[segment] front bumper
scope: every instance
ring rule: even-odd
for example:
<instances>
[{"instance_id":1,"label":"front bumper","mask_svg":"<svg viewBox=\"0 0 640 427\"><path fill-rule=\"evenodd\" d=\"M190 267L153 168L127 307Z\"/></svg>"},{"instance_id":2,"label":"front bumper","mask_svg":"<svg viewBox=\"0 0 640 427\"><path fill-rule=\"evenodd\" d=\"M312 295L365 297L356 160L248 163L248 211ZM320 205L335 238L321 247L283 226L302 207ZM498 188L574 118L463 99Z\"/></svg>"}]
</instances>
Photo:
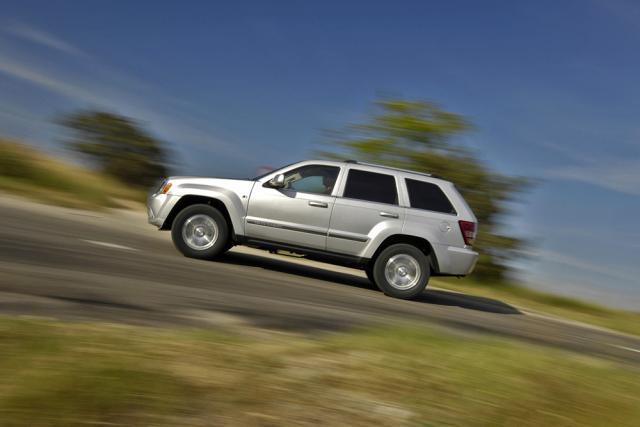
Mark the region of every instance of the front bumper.
<instances>
[{"instance_id":1,"label":"front bumper","mask_svg":"<svg viewBox=\"0 0 640 427\"><path fill-rule=\"evenodd\" d=\"M166 219L178 200L181 197L169 194L160 194L154 193L149 196L147 200L147 206L148 222L160 228L163 226Z\"/></svg>"}]
</instances>

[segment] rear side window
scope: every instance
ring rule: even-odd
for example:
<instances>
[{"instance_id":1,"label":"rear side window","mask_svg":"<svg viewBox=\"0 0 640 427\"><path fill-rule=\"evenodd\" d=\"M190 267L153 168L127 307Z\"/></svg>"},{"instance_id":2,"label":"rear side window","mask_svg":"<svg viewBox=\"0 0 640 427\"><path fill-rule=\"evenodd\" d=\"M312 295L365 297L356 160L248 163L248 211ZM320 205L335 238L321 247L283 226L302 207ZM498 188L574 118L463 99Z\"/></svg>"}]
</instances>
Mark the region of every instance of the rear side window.
<instances>
[{"instance_id":1,"label":"rear side window","mask_svg":"<svg viewBox=\"0 0 640 427\"><path fill-rule=\"evenodd\" d=\"M398 204L398 200L395 177L391 175L381 174L354 169L350 169L348 175L343 197L389 204Z\"/></svg>"},{"instance_id":2,"label":"rear side window","mask_svg":"<svg viewBox=\"0 0 640 427\"><path fill-rule=\"evenodd\" d=\"M438 212L450 214L456 214L456 211L447 197L438 185L431 183L409 179L405 179L410 201L410 206L413 208L423 209Z\"/></svg>"}]
</instances>

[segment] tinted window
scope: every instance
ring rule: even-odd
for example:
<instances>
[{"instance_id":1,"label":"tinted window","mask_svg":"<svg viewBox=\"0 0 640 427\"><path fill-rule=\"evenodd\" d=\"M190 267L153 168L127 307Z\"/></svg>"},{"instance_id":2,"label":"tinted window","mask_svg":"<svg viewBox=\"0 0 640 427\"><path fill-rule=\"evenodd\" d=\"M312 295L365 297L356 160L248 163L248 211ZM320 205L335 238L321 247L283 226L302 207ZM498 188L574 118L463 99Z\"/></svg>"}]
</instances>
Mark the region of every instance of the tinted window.
<instances>
[{"instance_id":1,"label":"tinted window","mask_svg":"<svg viewBox=\"0 0 640 427\"><path fill-rule=\"evenodd\" d=\"M398 200L395 180L394 176L352 169L348 173L346 185L344 192L344 197L390 204L397 204Z\"/></svg>"},{"instance_id":2,"label":"tinted window","mask_svg":"<svg viewBox=\"0 0 640 427\"><path fill-rule=\"evenodd\" d=\"M406 181L411 207L450 214L456 214L456 212L449 200L440 188L440 187L435 184L410 179L406 179Z\"/></svg>"},{"instance_id":3,"label":"tinted window","mask_svg":"<svg viewBox=\"0 0 640 427\"><path fill-rule=\"evenodd\" d=\"M290 171L285 174L285 189L308 193L316 193L329 195L332 191L336 181L340 169L337 167L322 165L308 165Z\"/></svg>"}]
</instances>

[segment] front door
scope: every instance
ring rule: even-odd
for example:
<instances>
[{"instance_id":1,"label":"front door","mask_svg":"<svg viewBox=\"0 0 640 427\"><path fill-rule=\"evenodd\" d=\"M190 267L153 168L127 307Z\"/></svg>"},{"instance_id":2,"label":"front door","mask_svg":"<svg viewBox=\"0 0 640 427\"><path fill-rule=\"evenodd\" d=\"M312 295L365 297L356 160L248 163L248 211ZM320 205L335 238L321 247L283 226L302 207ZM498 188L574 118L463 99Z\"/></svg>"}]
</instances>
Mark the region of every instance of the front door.
<instances>
[{"instance_id":1,"label":"front door","mask_svg":"<svg viewBox=\"0 0 640 427\"><path fill-rule=\"evenodd\" d=\"M340 167L319 164L317 165L307 165L285 172L285 186L281 188L271 188L258 184L251 193L246 220L245 232L247 237L262 240L324 250L326 246L327 233L335 198L332 194L334 186L340 171Z\"/></svg>"}]
</instances>

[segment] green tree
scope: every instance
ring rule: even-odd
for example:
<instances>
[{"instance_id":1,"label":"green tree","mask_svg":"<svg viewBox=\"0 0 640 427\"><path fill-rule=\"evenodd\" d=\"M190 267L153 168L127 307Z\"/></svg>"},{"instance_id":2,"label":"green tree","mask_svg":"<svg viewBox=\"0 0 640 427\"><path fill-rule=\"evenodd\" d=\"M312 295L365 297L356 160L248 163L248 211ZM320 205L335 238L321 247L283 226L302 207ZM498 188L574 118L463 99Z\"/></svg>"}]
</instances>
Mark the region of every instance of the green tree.
<instances>
[{"instance_id":1,"label":"green tree","mask_svg":"<svg viewBox=\"0 0 640 427\"><path fill-rule=\"evenodd\" d=\"M67 116L61 120L61 124L71 129L74 137L67 143L73 149L90 157L103 172L117 178L126 183L138 187L148 187L162 177L167 175L168 170L166 162L167 156L166 150L161 142L153 137L132 119L107 112L97 111L83 111Z\"/></svg>"},{"instance_id":2,"label":"green tree","mask_svg":"<svg viewBox=\"0 0 640 427\"><path fill-rule=\"evenodd\" d=\"M441 176L453 182L472 208L479 221L479 230L475 246L481 255L474 274L477 278L485 280L502 280L508 270L508 260L514 257L523 244L522 240L502 233L501 220L508 211L507 203L526 187L528 183L525 179L505 176L493 171L470 150L452 142L453 137L470 130L472 126L463 116L443 110L433 102L398 100L377 101L377 111L367 123L352 125L341 131L335 132L330 142L332 149L319 153L326 157L336 159L352 158L362 161L425 172Z\"/></svg>"}]
</instances>

